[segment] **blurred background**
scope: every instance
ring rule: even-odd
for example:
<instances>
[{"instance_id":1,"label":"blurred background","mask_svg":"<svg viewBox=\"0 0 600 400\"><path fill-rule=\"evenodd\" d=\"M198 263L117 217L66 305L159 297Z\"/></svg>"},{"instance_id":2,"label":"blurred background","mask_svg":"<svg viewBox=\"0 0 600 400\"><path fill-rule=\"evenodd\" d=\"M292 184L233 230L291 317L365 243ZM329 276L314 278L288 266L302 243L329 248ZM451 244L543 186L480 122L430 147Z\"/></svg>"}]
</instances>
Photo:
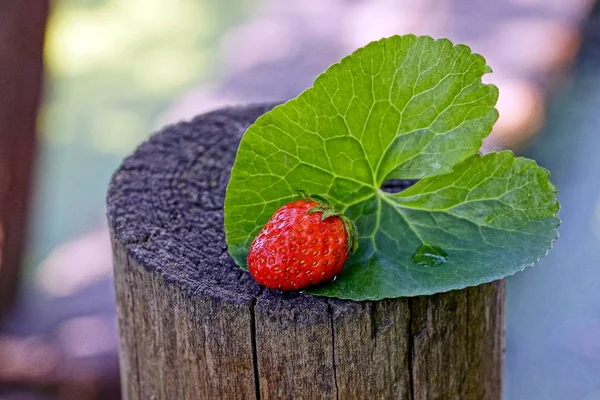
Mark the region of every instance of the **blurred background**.
<instances>
[{"instance_id":1,"label":"blurred background","mask_svg":"<svg viewBox=\"0 0 600 400\"><path fill-rule=\"evenodd\" d=\"M329 65L367 42L395 34L428 34L466 44L485 56L494 73L485 78L500 87L500 120L484 145L484 152L506 148L534 158L552 172L562 205L560 238L551 254L536 266L508 279L505 398L511 400L600 399L600 156L600 6L593 0L307 0L291 2L268 0L54 0L3 0L0 5L0 308L0 399L119 399L117 339L110 245L104 220L105 194L110 176L122 158L159 127L225 105L284 100L299 94Z\"/></svg>"}]
</instances>

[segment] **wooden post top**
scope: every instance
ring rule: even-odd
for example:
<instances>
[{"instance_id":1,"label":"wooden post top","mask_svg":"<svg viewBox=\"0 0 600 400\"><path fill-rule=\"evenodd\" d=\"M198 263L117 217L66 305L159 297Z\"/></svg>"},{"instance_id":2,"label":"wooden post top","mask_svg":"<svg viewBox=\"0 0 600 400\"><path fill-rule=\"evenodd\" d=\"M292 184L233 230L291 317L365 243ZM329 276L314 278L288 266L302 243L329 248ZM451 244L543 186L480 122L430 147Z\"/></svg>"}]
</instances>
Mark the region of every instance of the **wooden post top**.
<instances>
[{"instance_id":1,"label":"wooden post top","mask_svg":"<svg viewBox=\"0 0 600 400\"><path fill-rule=\"evenodd\" d=\"M114 239L124 245L131 256L150 272L158 272L164 280L191 296L209 296L235 303L251 302L261 290L248 274L238 268L227 252L222 213L225 192L238 144L245 129L260 115L273 107L265 105L257 105L244 108L232 108L201 115L191 121L169 126L153 136L124 161L112 178L107 197L107 213Z\"/></svg>"}]
</instances>

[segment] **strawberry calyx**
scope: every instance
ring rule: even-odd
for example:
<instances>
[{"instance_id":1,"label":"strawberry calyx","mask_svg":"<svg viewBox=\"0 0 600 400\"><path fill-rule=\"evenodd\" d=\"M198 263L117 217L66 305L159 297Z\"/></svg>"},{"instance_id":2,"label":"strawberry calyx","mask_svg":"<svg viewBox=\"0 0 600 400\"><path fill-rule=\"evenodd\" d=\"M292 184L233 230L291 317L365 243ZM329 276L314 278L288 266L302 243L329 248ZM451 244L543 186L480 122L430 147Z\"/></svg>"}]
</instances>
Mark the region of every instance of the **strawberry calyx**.
<instances>
[{"instance_id":1,"label":"strawberry calyx","mask_svg":"<svg viewBox=\"0 0 600 400\"><path fill-rule=\"evenodd\" d=\"M307 213L310 215L318 212L322 212L321 219L322 222L331 217L338 217L343 222L347 235L347 241L346 248L349 254L355 252L358 248L358 231L354 223L340 211L338 210L328 203L326 199L319 195L311 195L301 189L297 189L297 191L304 200L316 202L318 204L310 208Z\"/></svg>"}]
</instances>

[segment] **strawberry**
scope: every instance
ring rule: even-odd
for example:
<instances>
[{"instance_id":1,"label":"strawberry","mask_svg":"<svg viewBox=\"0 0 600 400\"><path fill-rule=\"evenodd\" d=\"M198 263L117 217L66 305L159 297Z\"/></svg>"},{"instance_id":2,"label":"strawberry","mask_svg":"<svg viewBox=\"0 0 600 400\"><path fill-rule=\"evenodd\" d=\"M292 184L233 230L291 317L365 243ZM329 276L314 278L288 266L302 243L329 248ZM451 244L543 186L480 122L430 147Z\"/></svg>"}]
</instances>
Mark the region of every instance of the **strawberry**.
<instances>
[{"instance_id":1,"label":"strawberry","mask_svg":"<svg viewBox=\"0 0 600 400\"><path fill-rule=\"evenodd\" d=\"M353 223L330 205L316 200L301 192L303 199L291 202L278 209L253 241L247 259L249 272L258 283L269 288L284 290L297 290L332 279L341 271L350 253L357 249L357 231Z\"/></svg>"}]
</instances>

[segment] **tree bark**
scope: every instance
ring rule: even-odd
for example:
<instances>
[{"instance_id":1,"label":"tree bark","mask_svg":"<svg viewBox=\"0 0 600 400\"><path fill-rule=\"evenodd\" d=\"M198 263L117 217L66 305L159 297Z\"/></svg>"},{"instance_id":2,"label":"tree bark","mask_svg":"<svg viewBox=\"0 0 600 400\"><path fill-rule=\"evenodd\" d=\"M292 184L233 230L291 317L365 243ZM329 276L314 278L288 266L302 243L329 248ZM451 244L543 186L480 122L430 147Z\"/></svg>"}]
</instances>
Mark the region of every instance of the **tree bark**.
<instances>
[{"instance_id":1,"label":"tree bark","mask_svg":"<svg viewBox=\"0 0 600 400\"><path fill-rule=\"evenodd\" d=\"M41 90L43 42L48 8L48 0L2 0L0 4L0 247L0 313L12 299L17 283L25 235L26 219L30 188L31 175L35 149L36 119Z\"/></svg>"},{"instance_id":2,"label":"tree bark","mask_svg":"<svg viewBox=\"0 0 600 400\"><path fill-rule=\"evenodd\" d=\"M500 399L502 382L504 284L503 280L459 291L421 297L393 299L374 302L355 302L259 288L247 273L237 268L226 251L223 229L222 204L233 159L242 133L269 106L255 106L217 111L161 130L126 160L114 175L108 195L108 217L112 236L120 333L123 392L126 399L368 399Z\"/></svg>"}]
</instances>

